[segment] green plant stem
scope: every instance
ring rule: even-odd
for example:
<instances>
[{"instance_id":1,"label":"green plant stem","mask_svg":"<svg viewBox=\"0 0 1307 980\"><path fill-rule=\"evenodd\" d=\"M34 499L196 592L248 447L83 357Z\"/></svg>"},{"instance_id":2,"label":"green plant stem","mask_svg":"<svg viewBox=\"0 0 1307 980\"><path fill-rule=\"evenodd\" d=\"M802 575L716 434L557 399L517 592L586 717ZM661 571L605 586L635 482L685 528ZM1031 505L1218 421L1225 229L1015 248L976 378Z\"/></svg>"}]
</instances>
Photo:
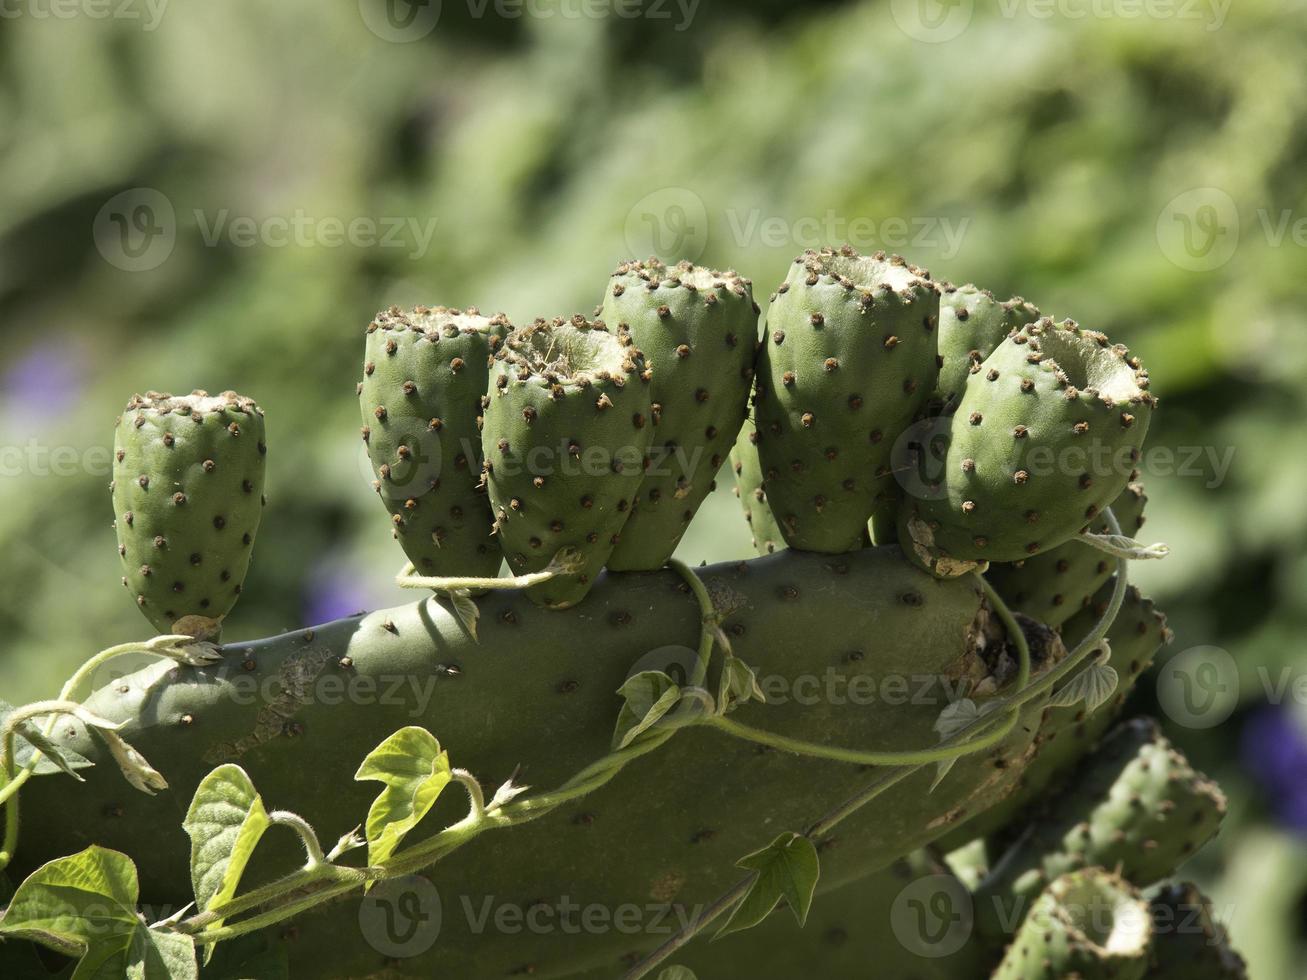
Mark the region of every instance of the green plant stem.
<instances>
[{"instance_id":1,"label":"green plant stem","mask_svg":"<svg viewBox=\"0 0 1307 980\"><path fill-rule=\"evenodd\" d=\"M427 589L442 592L465 591L502 591L523 589L548 582L563 573L555 569L546 569L539 572L513 577L497 578L475 577L433 577L416 575L414 566L409 562L396 578L396 584L405 589Z\"/></svg>"},{"instance_id":2,"label":"green plant stem","mask_svg":"<svg viewBox=\"0 0 1307 980\"><path fill-rule=\"evenodd\" d=\"M861 765L924 765L954 759L986 749L1002 741L1011 731L1012 724L1006 724L985 735L953 747L948 741L931 749L896 752L877 752L829 746L792 738L746 725L723 716L714 716L703 723L734 736L795 754ZM991 722L996 721L996 717L987 719Z\"/></svg>"},{"instance_id":3,"label":"green plant stem","mask_svg":"<svg viewBox=\"0 0 1307 980\"><path fill-rule=\"evenodd\" d=\"M288 811L273 811L268 816L271 823L289 827L295 831L300 837L305 849L308 861L307 869L311 870L326 863L326 859L314 829L306 820L298 815Z\"/></svg>"},{"instance_id":4,"label":"green plant stem","mask_svg":"<svg viewBox=\"0 0 1307 980\"><path fill-rule=\"evenodd\" d=\"M701 632L695 667L688 686L693 687L703 687L707 676L714 644L718 615L714 604L703 582L687 564L672 558L667 565L674 570L685 580L697 602L701 613Z\"/></svg>"}]
</instances>

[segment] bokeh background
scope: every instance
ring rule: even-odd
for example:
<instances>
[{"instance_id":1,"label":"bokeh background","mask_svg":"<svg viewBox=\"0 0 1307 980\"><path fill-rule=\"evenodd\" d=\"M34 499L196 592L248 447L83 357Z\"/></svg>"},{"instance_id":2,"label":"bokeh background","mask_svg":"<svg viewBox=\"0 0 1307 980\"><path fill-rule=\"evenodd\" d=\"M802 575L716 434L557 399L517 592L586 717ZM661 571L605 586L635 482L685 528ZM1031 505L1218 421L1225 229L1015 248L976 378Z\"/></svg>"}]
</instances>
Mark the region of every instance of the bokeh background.
<instances>
[{"instance_id":1,"label":"bokeh background","mask_svg":"<svg viewBox=\"0 0 1307 980\"><path fill-rule=\"evenodd\" d=\"M1306 977L1307 871L1307 329L1307 6L1299 0L896 0L892 3L693 0L223 0L0 0L0 697L14 703L45 696L93 650L148 632L120 584L107 487L112 420L134 390L237 389L258 399L269 413L271 499L243 600L227 630L237 640L400 600L390 581L402 560L362 466L355 395L364 326L377 307L427 302L506 311L516 321L592 308L618 260L654 253L740 269L763 301L802 248L841 243L900 251L941 278L980 284L1105 331L1140 354L1162 399L1145 458L1149 540L1167 540L1174 556L1137 568L1137 580L1169 614L1177 640L1134 697L1233 797L1227 830L1192 864L1259 978ZM726 480L696 520L681 555L693 561L748 556L749 538ZM1183 672L1209 695L1200 716L1166 709Z\"/></svg>"}]
</instances>

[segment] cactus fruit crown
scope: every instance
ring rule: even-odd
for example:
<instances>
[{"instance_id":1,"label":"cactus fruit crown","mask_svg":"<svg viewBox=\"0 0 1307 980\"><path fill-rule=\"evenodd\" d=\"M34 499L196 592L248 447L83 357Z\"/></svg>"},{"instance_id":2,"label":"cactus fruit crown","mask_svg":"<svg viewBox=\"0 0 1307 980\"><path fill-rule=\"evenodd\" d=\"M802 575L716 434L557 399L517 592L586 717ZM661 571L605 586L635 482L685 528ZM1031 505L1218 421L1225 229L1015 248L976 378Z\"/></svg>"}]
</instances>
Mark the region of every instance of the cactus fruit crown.
<instances>
[{"instance_id":1,"label":"cactus fruit crown","mask_svg":"<svg viewBox=\"0 0 1307 980\"><path fill-rule=\"evenodd\" d=\"M503 335L513 328L506 315L502 312L489 316L482 315L477 306L463 309L440 306L433 307L420 305L409 311L393 306L377 314L368 327L368 334L377 331L408 330L422 334L426 340L434 344L439 343L441 337L452 337L462 333L486 333Z\"/></svg>"},{"instance_id":2,"label":"cactus fruit crown","mask_svg":"<svg viewBox=\"0 0 1307 980\"><path fill-rule=\"evenodd\" d=\"M751 281L742 277L734 270L719 271L683 260L670 267L655 257L642 260L630 260L619 264L613 274L615 281L611 288L615 295L621 296L630 285L620 280L629 277L640 280L644 288L652 292L661 286L669 288L683 288L692 293L702 292L704 304L712 305L717 302L717 292L724 289L742 298L751 298Z\"/></svg>"},{"instance_id":3,"label":"cactus fruit crown","mask_svg":"<svg viewBox=\"0 0 1307 980\"><path fill-rule=\"evenodd\" d=\"M633 347L628 335L611 333L602 320L591 321L578 314L570 318L538 319L531 325L511 334L497 358L517 368L516 372L501 374L501 389L514 381L525 383L533 381L551 389L555 386L586 388L597 382L608 382L619 387L624 385L628 377L643 370L643 355Z\"/></svg>"},{"instance_id":4,"label":"cactus fruit crown","mask_svg":"<svg viewBox=\"0 0 1307 980\"><path fill-rule=\"evenodd\" d=\"M152 391L132 397L116 426L114 479L111 488L115 508L118 549L124 568L123 584L133 592L143 613L162 632L214 637L240 594L265 502L263 494L266 449L263 412L253 400L229 391L213 396L199 389L184 397Z\"/></svg>"}]
</instances>

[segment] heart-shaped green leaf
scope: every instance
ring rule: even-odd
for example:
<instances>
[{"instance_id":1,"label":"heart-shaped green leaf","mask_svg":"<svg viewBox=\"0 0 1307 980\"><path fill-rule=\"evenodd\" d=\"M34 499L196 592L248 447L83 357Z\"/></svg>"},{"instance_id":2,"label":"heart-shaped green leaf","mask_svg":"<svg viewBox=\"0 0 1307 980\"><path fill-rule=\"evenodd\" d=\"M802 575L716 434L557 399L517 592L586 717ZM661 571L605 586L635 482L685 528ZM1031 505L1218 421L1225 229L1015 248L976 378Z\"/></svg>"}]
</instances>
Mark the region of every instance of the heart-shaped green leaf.
<instances>
[{"instance_id":1,"label":"heart-shaped green leaf","mask_svg":"<svg viewBox=\"0 0 1307 980\"><path fill-rule=\"evenodd\" d=\"M792 833L786 833L779 836L768 846L738 861L737 866L757 873L748 891L736 906L727 922L716 934L716 938L753 927L773 911L781 899L785 899L801 927L805 924L820 873L820 863L815 846L808 838Z\"/></svg>"},{"instance_id":2,"label":"heart-shaped green leaf","mask_svg":"<svg viewBox=\"0 0 1307 980\"><path fill-rule=\"evenodd\" d=\"M112 977L126 977L132 980L196 980L198 972L192 939L181 934L149 929L136 912L139 889L136 868L126 855L94 845L77 854L52 861L33 872L17 889L0 924L0 936L33 940L64 954L80 958L71 980L101 980Z\"/></svg>"},{"instance_id":3,"label":"heart-shaped green leaf","mask_svg":"<svg viewBox=\"0 0 1307 980\"><path fill-rule=\"evenodd\" d=\"M200 782L182 826L192 840L191 876L198 909L204 911L218 907L234 898L241 878L257 844L271 823L262 800L247 774L238 765L228 764L214 769ZM213 927L220 926L222 920L218 920Z\"/></svg>"},{"instance_id":4,"label":"heart-shaped green leaf","mask_svg":"<svg viewBox=\"0 0 1307 980\"><path fill-rule=\"evenodd\" d=\"M393 853L408 832L424 818L453 777L448 757L432 734L420 726L409 726L396 732L384 741L365 758L355 776L358 781L373 780L382 782L386 787L371 805L365 826L369 866L383 865Z\"/></svg>"}]
</instances>

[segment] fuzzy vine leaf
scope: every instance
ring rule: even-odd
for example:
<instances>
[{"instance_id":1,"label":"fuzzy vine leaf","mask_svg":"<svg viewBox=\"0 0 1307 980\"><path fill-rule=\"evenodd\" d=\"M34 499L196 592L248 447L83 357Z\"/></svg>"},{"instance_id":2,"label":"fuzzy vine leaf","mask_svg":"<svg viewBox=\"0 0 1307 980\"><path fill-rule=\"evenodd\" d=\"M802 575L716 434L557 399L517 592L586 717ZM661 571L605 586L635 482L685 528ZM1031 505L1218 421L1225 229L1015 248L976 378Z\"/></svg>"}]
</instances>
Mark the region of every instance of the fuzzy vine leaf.
<instances>
[{"instance_id":1,"label":"fuzzy vine leaf","mask_svg":"<svg viewBox=\"0 0 1307 980\"><path fill-rule=\"evenodd\" d=\"M105 742L113 759L118 765L124 777L132 787L148 795L154 795L159 790L168 789L168 782L140 753L113 730L101 729L97 732Z\"/></svg>"},{"instance_id":2,"label":"fuzzy vine leaf","mask_svg":"<svg viewBox=\"0 0 1307 980\"><path fill-rule=\"evenodd\" d=\"M94 845L77 854L53 860L35 871L18 887L0 924L0 937L30 940L79 959L71 980L97 980L108 977L126 977L130 980L198 980L193 941L186 935L149 929L135 910L140 892L135 865L126 855Z\"/></svg>"},{"instance_id":3,"label":"fuzzy vine leaf","mask_svg":"<svg viewBox=\"0 0 1307 980\"><path fill-rule=\"evenodd\" d=\"M234 898L241 878L257 844L271 823L261 798L245 771L239 765L227 764L215 769L204 778L197 788L182 826L191 839L191 876L197 907L202 912L219 906ZM216 920L214 928L221 926L223 920Z\"/></svg>"},{"instance_id":4,"label":"fuzzy vine leaf","mask_svg":"<svg viewBox=\"0 0 1307 980\"><path fill-rule=\"evenodd\" d=\"M820 873L820 864L815 845L807 838L791 832L782 834L766 847L739 860L736 866L756 873L746 894L734 908L727 922L716 934L716 939L755 926L774 910L781 899L785 900L801 927L805 924Z\"/></svg>"},{"instance_id":5,"label":"fuzzy vine leaf","mask_svg":"<svg viewBox=\"0 0 1307 980\"><path fill-rule=\"evenodd\" d=\"M36 750L42 752L42 757L33 768L34 775L47 775L62 771L80 781L85 781L75 770L91 767L95 764L72 749L56 745L36 726L30 723L19 726L16 731L15 746L15 768L20 771L28 765ZM7 702L0 700L0 727L15 708Z\"/></svg>"},{"instance_id":6,"label":"fuzzy vine leaf","mask_svg":"<svg viewBox=\"0 0 1307 980\"><path fill-rule=\"evenodd\" d=\"M717 704L719 713L725 713L752 700L765 703L766 698L759 684L755 673L749 665L733 655L727 655L724 660L719 683L719 691Z\"/></svg>"},{"instance_id":7,"label":"fuzzy vine leaf","mask_svg":"<svg viewBox=\"0 0 1307 980\"><path fill-rule=\"evenodd\" d=\"M1068 682L1049 701L1049 707L1072 707L1081 702L1085 703L1087 712L1091 714L1112 697L1117 687L1119 679L1117 671L1107 663L1094 663L1085 668Z\"/></svg>"},{"instance_id":8,"label":"fuzzy vine leaf","mask_svg":"<svg viewBox=\"0 0 1307 980\"><path fill-rule=\"evenodd\" d=\"M681 689L669 675L661 671L642 671L627 679L617 693L625 699L617 723L612 742L614 749L626 748L641 735L655 725L678 703L681 697Z\"/></svg>"},{"instance_id":9,"label":"fuzzy vine leaf","mask_svg":"<svg viewBox=\"0 0 1307 980\"><path fill-rule=\"evenodd\" d=\"M354 776L356 781L378 780L386 786L370 807L365 826L365 833L368 844L368 862L370 866L384 865L408 833L426 816L452 778L452 770L447 753L431 733L419 726L408 726L392 734L365 758Z\"/></svg>"}]
</instances>

